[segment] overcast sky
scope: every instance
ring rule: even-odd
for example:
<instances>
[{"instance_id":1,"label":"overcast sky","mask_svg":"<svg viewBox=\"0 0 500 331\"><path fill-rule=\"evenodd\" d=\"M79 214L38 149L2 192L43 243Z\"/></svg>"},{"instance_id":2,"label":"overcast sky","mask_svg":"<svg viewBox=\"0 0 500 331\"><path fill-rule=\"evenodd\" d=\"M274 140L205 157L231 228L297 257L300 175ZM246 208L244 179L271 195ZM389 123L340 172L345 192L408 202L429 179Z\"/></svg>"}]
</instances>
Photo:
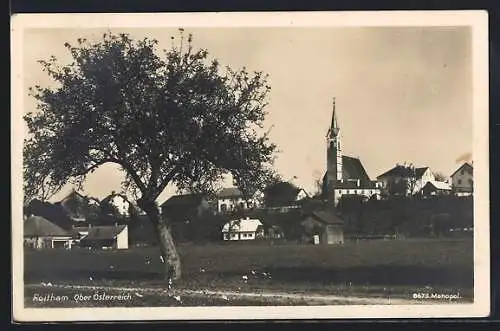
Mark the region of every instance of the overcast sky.
<instances>
[{"instance_id":1,"label":"overcast sky","mask_svg":"<svg viewBox=\"0 0 500 331\"><path fill-rule=\"evenodd\" d=\"M234 68L245 66L250 70L261 70L269 74L272 89L269 96L267 126L272 127L271 138L280 150L275 166L286 180L296 175L295 183L309 191L314 191L314 181L321 177L326 167L326 150L325 137L332 113L332 97L336 98L338 120L341 128L344 155L360 157L369 175L373 179L399 162L412 162L417 166L428 166L449 176L460 164L464 155L472 152L472 107L471 36L468 27L404 28L399 27L371 28L210 28L185 29L194 34L194 47L207 48L210 56ZM69 61L69 56L63 46L64 42L74 43L78 37L94 38L107 30L87 29L38 29L26 31L24 37L24 75L25 89L36 84L47 85L52 83L36 61L54 55L63 61ZM121 178L113 166L104 166L87 178L84 193L101 198L120 187ZM114 32L126 32L137 38L149 37L159 40L161 48L169 48L170 37L176 29L154 29L110 30ZM26 93L25 112L35 110L34 102ZM169 187L159 198L160 203L175 191ZM72 188L68 187L53 198L60 199Z\"/></svg>"}]
</instances>

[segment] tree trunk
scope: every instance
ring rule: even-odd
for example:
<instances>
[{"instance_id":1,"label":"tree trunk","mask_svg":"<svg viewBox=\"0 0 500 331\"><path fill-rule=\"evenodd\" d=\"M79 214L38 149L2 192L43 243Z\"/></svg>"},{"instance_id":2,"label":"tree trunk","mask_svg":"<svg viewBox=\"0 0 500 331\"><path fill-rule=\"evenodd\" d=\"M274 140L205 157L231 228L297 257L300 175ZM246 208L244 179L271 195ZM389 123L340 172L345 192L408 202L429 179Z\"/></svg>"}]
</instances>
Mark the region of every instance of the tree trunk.
<instances>
[{"instance_id":1,"label":"tree trunk","mask_svg":"<svg viewBox=\"0 0 500 331\"><path fill-rule=\"evenodd\" d=\"M158 216L155 224L160 247L161 253L164 259L165 269L165 275L166 279L177 280L181 278L181 265L180 258L177 252L173 238L167 226L166 222L162 218Z\"/></svg>"},{"instance_id":2,"label":"tree trunk","mask_svg":"<svg viewBox=\"0 0 500 331\"><path fill-rule=\"evenodd\" d=\"M181 278L181 262L172 236L166 222L159 214L158 210L154 204L154 203L140 199L138 202L139 207L145 211L155 228L162 258L163 256L165 279L174 281Z\"/></svg>"}]
</instances>

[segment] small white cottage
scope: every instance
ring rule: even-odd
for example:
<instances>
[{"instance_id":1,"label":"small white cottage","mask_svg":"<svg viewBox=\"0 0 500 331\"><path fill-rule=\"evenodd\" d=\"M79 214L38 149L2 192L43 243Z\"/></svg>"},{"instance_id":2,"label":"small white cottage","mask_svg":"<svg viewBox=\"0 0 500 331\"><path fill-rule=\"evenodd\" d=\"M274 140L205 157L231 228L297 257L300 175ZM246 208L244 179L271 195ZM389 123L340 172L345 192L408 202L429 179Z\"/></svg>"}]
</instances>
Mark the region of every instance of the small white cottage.
<instances>
[{"instance_id":1,"label":"small white cottage","mask_svg":"<svg viewBox=\"0 0 500 331\"><path fill-rule=\"evenodd\" d=\"M264 230L263 225L260 220L256 219L252 219L248 218L236 220L232 220L225 224L222 230L223 236L223 240L253 240L264 237Z\"/></svg>"},{"instance_id":2,"label":"small white cottage","mask_svg":"<svg viewBox=\"0 0 500 331\"><path fill-rule=\"evenodd\" d=\"M24 229L23 234L25 247L36 249L51 248L64 248L71 249L73 242L71 232L66 230L42 217L33 215L24 220Z\"/></svg>"}]
</instances>

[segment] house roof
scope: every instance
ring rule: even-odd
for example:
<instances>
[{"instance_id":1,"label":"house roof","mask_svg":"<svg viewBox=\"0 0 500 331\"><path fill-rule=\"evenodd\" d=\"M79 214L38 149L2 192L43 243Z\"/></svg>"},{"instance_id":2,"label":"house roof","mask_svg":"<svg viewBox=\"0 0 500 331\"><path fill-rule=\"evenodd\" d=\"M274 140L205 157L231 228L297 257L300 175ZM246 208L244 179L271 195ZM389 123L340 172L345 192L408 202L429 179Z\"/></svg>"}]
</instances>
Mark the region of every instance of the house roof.
<instances>
[{"instance_id":1,"label":"house roof","mask_svg":"<svg viewBox=\"0 0 500 331\"><path fill-rule=\"evenodd\" d=\"M199 205L204 198L204 194L185 194L183 195L176 195L171 197L164 202L160 207L163 208L188 208L190 207Z\"/></svg>"},{"instance_id":2,"label":"house roof","mask_svg":"<svg viewBox=\"0 0 500 331\"><path fill-rule=\"evenodd\" d=\"M101 240L108 240L116 238L116 236L122 232L127 226L125 225L118 225L116 226L94 226L89 229L88 235L83 238L82 241Z\"/></svg>"},{"instance_id":3,"label":"house roof","mask_svg":"<svg viewBox=\"0 0 500 331\"><path fill-rule=\"evenodd\" d=\"M36 236L40 237L63 236L71 236L72 234L71 232L66 230L59 226L40 216L30 216L24 223L24 237L32 237Z\"/></svg>"},{"instance_id":4,"label":"house roof","mask_svg":"<svg viewBox=\"0 0 500 331\"><path fill-rule=\"evenodd\" d=\"M334 212L332 210L324 209L326 210L321 210L312 212L311 215L313 218L323 223L330 224L342 224L344 223L342 219Z\"/></svg>"},{"instance_id":5,"label":"house roof","mask_svg":"<svg viewBox=\"0 0 500 331\"><path fill-rule=\"evenodd\" d=\"M396 166L382 174L377 177L377 179L385 177L409 177L409 169L406 167L402 165L396 165ZM421 178L427 170L430 167L418 167L420 168L415 168L416 178Z\"/></svg>"},{"instance_id":6,"label":"house roof","mask_svg":"<svg viewBox=\"0 0 500 331\"><path fill-rule=\"evenodd\" d=\"M428 181L424 186L424 188L427 187L431 186L439 190L451 190L451 185L448 183L437 181Z\"/></svg>"},{"instance_id":7,"label":"house roof","mask_svg":"<svg viewBox=\"0 0 500 331\"><path fill-rule=\"evenodd\" d=\"M348 156L342 156L342 172L343 179L359 179L364 182L369 182L370 179L363 165L359 158L356 158Z\"/></svg>"},{"instance_id":8,"label":"house roof","mask_svg":"<svg viewBox=\"0 0 500 331\"><path fill-rule=\"evenodd\" d=\"M73 221L65 212L62 206L58 203L53 204L48 202L44 202L35 199L30 202L26 211L28 215L33 215L40 216L55 224L65 230L69 231L72 227Z\"/></svg>"},{"instance_id":9,"label":"house roof","mask_svg":"<svg viewBox=\"0 0 500 331\"><path fill-rule=\"evenodd\" d=\"M239 220L232 220L226 223L223 227L222 232L228 232L231 230L230 229L235 232L253 232L257 231L258 227L263 225L261 221L257 219L241 219Z\"/></svg>"},{"instance_id":10,"label":"house roof","mask_svg":"<svg viewBox=\"0 0 500 331\"><path fill-rule=\"evenodd\" d=\"M236 187L227 187L229 188L224 188L220 191L217 193L217 197L220 198L235 198L242 197L243 195L241 191Z\"/></svg>"},{"instance_id":11,"label":"house roof","mask_svg":"<svg viewBox=\"0 0 500 331\"><path fill-rule=\"evenodd\" d=\"M460 166L450 177L452 177L459 171L463 169L464 170L471 174L473 173L473 167L470 163L466 162Z\"/></svg>"},{"instance_id":12,"label":"house roof","mask_svg":"<svg viewBox=\"0 0 500 331\"><path fill-rule=\"evenodd\" d=\"M299 188L297 191L297 195L302 192L303 192L306 197L310 197L310 194L302 188Z\"/></svg>"}]
</instances>

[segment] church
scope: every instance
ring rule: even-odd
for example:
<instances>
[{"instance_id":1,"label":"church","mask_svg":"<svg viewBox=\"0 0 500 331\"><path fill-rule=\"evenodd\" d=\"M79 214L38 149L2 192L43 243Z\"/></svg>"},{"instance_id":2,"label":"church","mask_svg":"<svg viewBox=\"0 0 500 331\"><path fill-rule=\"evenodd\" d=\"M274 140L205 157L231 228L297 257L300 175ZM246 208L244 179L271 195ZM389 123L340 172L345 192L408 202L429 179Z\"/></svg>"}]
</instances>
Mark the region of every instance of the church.
<instances>
[{"instance_id":1,"label":"church","mask_svg":"<svg viewBox=\"0 0 500 331\"><path fill-rule=\"evenodd\" d=\"M327 133L327 169L323 179L323 196L330 201L336 206L342 196L362 196L368 199L373 197L378 198L380 195L380 188L378 182L370 179L359 158L350 157L342 154L340 130L337 119L335 107L335 98L333 101L333 109L331 125Z\"/></svg>"}]
</instances>

